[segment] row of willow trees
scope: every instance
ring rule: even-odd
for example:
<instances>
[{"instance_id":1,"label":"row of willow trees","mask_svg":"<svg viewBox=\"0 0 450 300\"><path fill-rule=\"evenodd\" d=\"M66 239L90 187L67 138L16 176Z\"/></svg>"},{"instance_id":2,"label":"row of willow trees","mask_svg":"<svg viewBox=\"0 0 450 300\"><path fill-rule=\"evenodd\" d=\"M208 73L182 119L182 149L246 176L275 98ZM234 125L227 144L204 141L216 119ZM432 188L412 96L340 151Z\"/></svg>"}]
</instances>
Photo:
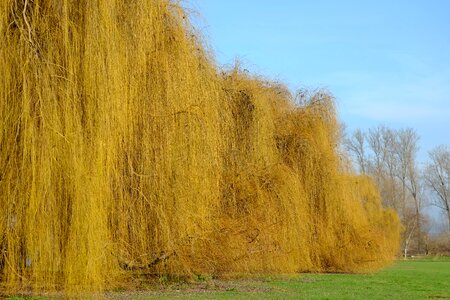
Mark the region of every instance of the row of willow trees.
<instances>
[{"instance_id":1,"label":"row of willow trees","mask_svg":"<svg viewBox=\"0 0 450 300\"><path fill-rule=\"evenodd\" d=\"M430 224L424 210L425 206L433 205L441 210L444 221L448 226L446 230L450 234L450 148L443 145L436 147L429 152L427 163L419 164L417 160L420 138L416 131L410 128L395 130L382 125L365 132L359 129L355 131L344 140L345 148L351 156L360 174L366 174L373 178L380 190L384 207L392 207L399 215L404 229L402 239L403 255L414 254L427 254L429 250L428 232Z\"/></svg>"},{"instance_id":2,"label":"row of willow trees","mask_svg":"<svg viewBox=\"0 0 450 300\"><path fill-rule=\"evenodd\" d=\"M133 281L138 274L161 276L189 276L193 274L225 275L261 273L290 273L306 271L343 272L370 271L389 263L398 251L399 223L395 212L382 208L378 191L368 177L346 172L338 150L340 128L330 94L321 92L303 95L301 103L297 103L285 88L236 69L225 71L218 69L180 6L169 0L36 0L32 1L4 0L0 2L0 272L2 287L14 291L22 289L38 291L78 291L111 289Z\"/></svg>"}]
</instances>

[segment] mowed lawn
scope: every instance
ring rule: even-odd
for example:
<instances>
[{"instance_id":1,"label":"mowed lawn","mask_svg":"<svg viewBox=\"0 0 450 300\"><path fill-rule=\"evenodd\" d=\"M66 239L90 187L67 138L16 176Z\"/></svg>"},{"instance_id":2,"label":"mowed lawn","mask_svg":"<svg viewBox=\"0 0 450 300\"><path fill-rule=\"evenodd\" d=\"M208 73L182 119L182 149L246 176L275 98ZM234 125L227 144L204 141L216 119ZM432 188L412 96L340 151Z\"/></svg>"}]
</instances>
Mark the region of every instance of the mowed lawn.
<instances>
[{"instance_id":1,"label":"mowed lawn","mask_svg":"<svg viewBox=\"0 0 450 300\"><path fill-rule=\"evenodd\" d=\"M186 284L176 283L165 283L159 286L149 286L147 291L134 292L128 291L118 291L106 294L106 299L138 299L142 300L153 299L382 299L386 300L395 299L450 299L450 258L411 260L406 261L400 260L385 269L373 274L303 274L292 276L279 276L254 279L214 280L199 279L197 283ZM9 298L10 299L25 299L19 297ZM27 298L31 299L45 299L43 298Z\"/></svg>"},{"instance_id":2,"label":"mowed lawn","mask_svg":"<svg viewBox=\"0 0 450 300\"><path fill-rule=\"evenodd\" d=\"M180 291L181 295L161 296L156 299L175 299L179 298L188 299L386 299L450 299L450 259L427 259L419 260L397 261L391 266L374 274L304 274L292 277L275 278L258 281L249 284L244 281L232 288L215 293L204 291L200 294L187 295Z\"/></svg>"}]
</instances>

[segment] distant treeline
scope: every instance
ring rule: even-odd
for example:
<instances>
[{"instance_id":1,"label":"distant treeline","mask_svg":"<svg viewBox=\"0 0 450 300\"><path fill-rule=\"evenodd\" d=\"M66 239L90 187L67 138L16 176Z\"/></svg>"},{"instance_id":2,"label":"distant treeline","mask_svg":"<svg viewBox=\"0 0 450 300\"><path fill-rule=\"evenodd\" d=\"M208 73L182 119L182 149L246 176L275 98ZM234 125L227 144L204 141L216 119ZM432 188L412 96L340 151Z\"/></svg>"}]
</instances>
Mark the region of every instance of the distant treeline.
<instances>
[{"instance_id":1,"label":"distant treeline","mask_svg":"<svg viewBox=\"0 0 450 300\"><path fill-rule=\"evenodd\" d=\"M416 254L426 254L431 251L436 252L439 248L443 252L450 251L450 244L446 247L438 246L444 240L448 240L450 231L450 148L444 145L438 146L431 150L427 162L421 166L417 161L417 156L420 138L417 132L412 128L400 129L394 129L384 126L379 126L366 131L356 130L344 139L345 148L352 158L354 163L360 174L367 175L374 179L381 193L383 206L393 208L399 215L403 226L402 243L403 255L407 256L409 252ZM433 237L429 236L430 225L424 210L427 205L434 205L444 213L448 226L443 232L444 236L439 237L439 241L432 241Z\"/></svg>"}]
</instances>

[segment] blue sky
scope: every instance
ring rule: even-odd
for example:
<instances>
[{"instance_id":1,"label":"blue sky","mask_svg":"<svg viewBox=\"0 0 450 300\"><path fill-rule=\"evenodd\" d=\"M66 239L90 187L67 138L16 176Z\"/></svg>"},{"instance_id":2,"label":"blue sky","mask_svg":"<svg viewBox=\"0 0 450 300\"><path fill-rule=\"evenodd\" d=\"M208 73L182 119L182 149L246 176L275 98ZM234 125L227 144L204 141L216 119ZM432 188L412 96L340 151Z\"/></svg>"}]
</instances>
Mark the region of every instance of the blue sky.
<instances>
[{"instance_id":1,"label":"blue sky","mask_svg":"<svg viewBox=\"0 0 450 300\"><path fill-rule=\"evenodd\" d=\"M244 67L250 71L287 84L293 90L304 87L313 88L326 88L336 96L340 118L351 131L356 128L364 129L382 124L395 128L413 127L421 136L419 160L425 161L428 149L440 144L450 145L450 1L444 0L390 0L355 1L341 0L317 0L313 1L291 0L278 1L270 0L189 0L187 5L193 8L196 27L201 31L220 65L232 65L236 57L244 63Z\"/></svg>"}]
</instances>

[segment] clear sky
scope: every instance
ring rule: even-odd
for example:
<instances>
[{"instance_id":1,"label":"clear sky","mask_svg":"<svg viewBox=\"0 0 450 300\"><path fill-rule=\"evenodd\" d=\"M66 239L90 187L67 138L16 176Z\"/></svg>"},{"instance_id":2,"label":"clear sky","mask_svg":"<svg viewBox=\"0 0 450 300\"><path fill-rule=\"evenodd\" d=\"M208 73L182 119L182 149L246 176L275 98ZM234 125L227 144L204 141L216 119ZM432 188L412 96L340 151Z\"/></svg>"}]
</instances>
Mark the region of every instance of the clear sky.
<instances>
[{"instance_id":1,"label":"clear sky","mask_svg":"<svg viewBox=\"0 0 450 300\"><path fill-rule=\"evenodd\" d=\"M244 67L252 72L286 83L293 90L304 87L313 88L326 88L336 96L340 118L351 131L356 128L364 129L382 124L395 128L413 127L421 135L419 161L425 161L429 149L440 144L450 145L450 0L361 0L357 1L339 0L187 0L187 5L198 13L195 20L196 27L201 30L220 65L231 65L237 57L244 63Z\"/></svg>"}]
</instances>

